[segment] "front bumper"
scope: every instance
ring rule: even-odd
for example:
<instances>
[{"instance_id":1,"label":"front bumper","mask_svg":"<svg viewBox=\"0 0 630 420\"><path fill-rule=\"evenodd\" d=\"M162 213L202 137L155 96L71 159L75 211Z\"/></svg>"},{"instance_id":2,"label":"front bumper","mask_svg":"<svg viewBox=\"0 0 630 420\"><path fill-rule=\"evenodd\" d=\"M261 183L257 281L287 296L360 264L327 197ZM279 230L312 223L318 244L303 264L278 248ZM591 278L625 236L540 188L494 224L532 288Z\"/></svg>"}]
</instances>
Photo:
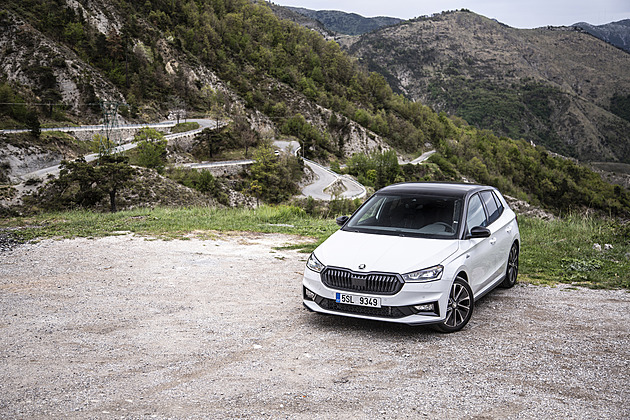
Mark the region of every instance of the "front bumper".
<instances>
[{"instance_id":1,"label":"front bumper","mask_svg":"<svg viewBox=\"0 0 630 420\"><path fill-rule=\"evenodd\" d=\"M343 316L412 325L424 325L438 323L444 321L450 288L450 284L443 280L424 283L405 283L400 291L393 295L368 294L360 293L361 296L376 297L381 298L381 308L377 308L346 304L336 302L336 292L358 294L353 292L345 292L328 288L321 281L319 274L312 271L307 268L304 273L303 286L303 303L306 308L312 311ZM432 310L419 310L415 307L424 304L431 304Z\"/></svg>"}]
</instances>

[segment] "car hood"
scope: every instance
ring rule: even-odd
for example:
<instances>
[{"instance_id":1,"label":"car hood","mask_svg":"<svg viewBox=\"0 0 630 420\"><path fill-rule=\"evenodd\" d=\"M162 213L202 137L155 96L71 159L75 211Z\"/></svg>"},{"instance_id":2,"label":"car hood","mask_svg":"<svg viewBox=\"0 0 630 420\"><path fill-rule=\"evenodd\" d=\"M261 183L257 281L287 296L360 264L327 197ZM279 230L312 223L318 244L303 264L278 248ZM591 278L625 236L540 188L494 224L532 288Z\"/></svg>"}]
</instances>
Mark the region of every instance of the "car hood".
<instances>
[{"instance_id":1,"label":"car hood","mask_svg":"<svg viewBox=\"0 0 630 420\"><path fill-rule=\"evenodd\" d=\"M429 239L349 232L340 230L336 232L315 250L315 254L321 263L327 266L333 266L347 268L355 271L405 273L430 267L441 263L458 250L458 240L451 240ZM365 265L364 269L359 269L359 265Z\"/></svg>"}]
</instances>

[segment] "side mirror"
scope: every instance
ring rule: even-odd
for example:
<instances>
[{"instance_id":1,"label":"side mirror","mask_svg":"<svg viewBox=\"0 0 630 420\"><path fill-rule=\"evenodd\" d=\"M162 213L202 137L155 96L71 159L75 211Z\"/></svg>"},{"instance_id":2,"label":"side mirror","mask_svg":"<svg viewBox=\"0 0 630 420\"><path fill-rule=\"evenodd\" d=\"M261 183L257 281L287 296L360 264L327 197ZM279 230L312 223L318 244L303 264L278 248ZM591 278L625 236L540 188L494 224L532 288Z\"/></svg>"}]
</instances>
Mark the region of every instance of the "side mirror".
<instances>
[{"instance_id":1,"label":"side mirror","mask_svg":"<svg viewBox=\"0 0 630 420\"><path fill-rule=\"evenodd\" d=\"M468 238L486 238L491 236L491 232L488 228L480 226L474 226L470 231L470 235L469 233Z\"/></svg>"},{"instance_id":2,"label":"side mirror","mask_svg":"<svg viewBox=\"0 0 630 420\"><path fill-rule=\"evenodd\" d=\"M336 223L340 226L342 227L349 219L349 216L347 216L343 215L345 216L340 216L336 218Z\"/></svg>"}]
</instances>

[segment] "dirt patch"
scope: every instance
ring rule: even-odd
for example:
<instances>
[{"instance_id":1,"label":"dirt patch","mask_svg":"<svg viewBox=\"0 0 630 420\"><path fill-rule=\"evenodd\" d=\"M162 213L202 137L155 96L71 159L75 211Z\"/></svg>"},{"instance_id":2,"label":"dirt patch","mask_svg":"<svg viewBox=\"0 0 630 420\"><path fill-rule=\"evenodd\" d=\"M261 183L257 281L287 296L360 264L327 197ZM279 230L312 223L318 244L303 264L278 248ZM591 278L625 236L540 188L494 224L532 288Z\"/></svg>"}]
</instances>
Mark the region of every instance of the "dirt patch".
<instances>
[{"instance_id":1,"label":"dirt patch","mask_svg":"<svg viewBox=\"0 0 630 420\"><path fill-rule=\"evenodd\" d=\"M624 291L601 291L519 285L511 290L497 290L479 301L471 323L458 334L444 335L425 329L311 314L301 305L301 277L307 255L274 248L298 239L283 235L220 235L216 239L163 241L124 235L93 240L80 239L23 244L0 255L0 417L146 418L504 418L535 419L628 418L630 414L630 295Z\"/></svg>"}]
</instances>

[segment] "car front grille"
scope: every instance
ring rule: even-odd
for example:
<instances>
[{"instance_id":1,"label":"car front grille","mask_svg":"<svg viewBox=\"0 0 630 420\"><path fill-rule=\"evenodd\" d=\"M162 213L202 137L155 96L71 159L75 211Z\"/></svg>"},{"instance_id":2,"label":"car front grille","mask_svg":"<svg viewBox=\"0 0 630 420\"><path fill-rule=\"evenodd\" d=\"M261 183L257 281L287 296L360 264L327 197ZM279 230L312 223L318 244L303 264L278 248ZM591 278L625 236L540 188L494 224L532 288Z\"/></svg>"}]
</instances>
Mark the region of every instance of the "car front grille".
<instances>
[{"instance_id":1,"label":"car front grille","mask_svg":"<svg viewBox=\"0 0 630 420\"><path fill-rule=\"evenodd\" d=\"M397 275L389 273L356 273L349 270L339 268L327 267L321 274L322 281L326 286L334 289L374 294L391 295L398 293L401 289L403 285L402 281Z\"/></svg>"}]
</instances>

